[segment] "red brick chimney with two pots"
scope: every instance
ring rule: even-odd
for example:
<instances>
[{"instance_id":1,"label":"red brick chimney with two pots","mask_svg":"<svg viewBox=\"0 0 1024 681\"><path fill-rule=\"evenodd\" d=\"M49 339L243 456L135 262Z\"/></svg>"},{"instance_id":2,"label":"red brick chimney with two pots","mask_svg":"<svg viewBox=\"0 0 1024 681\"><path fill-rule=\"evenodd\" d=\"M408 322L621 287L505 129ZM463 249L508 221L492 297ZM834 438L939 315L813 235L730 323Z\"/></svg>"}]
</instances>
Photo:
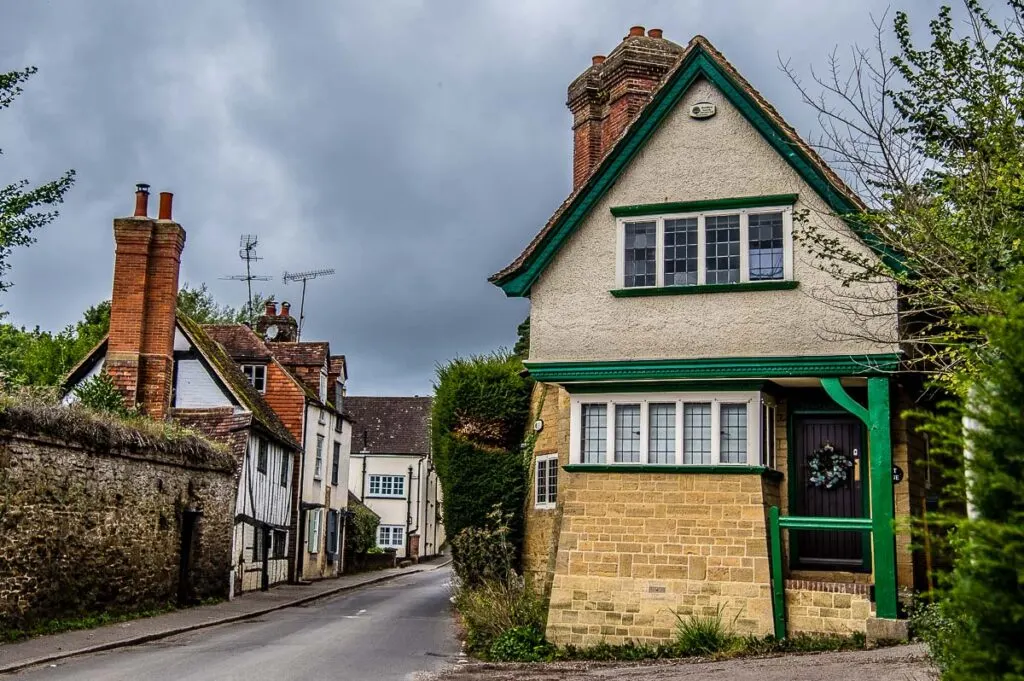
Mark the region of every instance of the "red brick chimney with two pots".
<instances>
[{"instance_id":1,"label":"red brick chimney with two pots","mask_svg":"<svg viewBox=\"0 0 1024 681\"><path fill-rule=\"evenodd\" d=\"M105 369L124 396L128 406L138 406L141 412L155 419L164 419L170 407L173 377L173 355L180 262L186 236L184 229L172 219L172 193L160 193L158 218L148 217L149 185L138 184L134 216L114 219L115 258L110 323Z\"/></svg>"},{"instance_id":2,"label":"red brick chimney with two pots","mask_svg":"<svg viewBox=\"0 0 1024 681\"><path fill-rule=\"evenodd\" d=\"M663 38L662 29L651 29L645 33L644 26L633 26L620 44L606 56L599 55L592 57L592 65L571 83L568 89L567 105L573 115L574 150L573 169L573 190L579 188L591 175L604 155L615 143L644 106L663 77L676 65L684 50L682 46Z\"/></svg>"}]
</instances>

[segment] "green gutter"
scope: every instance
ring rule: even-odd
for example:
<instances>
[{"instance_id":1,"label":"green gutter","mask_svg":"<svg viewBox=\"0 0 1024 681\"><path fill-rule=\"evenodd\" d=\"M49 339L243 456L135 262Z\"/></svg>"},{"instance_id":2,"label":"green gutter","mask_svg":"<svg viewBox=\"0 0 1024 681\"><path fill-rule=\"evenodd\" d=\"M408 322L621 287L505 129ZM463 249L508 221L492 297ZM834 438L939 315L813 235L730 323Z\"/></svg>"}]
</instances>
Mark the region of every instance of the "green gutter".
<instances>
[{"instance_id":1,"label":"green gutter","mask_svg":"<svg viewBox=\"0 0 1024 681\"><path fill-rule=\"evenodd\" d=\"M751 196L681 202L671 202L652 204L642 204L612 207L611 212L613 216L620 217L642 216L719 210L787 206L795 204L798 198L798 194L785 194L781 195Z\"/></svg>"}]
</instances>

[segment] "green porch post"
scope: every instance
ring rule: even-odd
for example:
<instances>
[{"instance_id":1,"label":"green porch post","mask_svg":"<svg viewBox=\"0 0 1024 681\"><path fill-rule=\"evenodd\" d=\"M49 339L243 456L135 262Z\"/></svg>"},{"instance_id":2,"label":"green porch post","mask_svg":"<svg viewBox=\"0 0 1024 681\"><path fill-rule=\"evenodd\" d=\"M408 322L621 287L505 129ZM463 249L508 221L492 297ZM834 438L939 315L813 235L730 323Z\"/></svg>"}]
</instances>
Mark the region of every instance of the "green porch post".
<instances>
[{"instance_id":1,"label":"green porch post","mask_svg":"<svg viewBox=\"0 0 1024 681\"><path fill-rule=\"evenodd\" d=\"M876 615L881 618L893 619L897 618L897 599L892 468L892 453L890 423L889 378L882 376L868 378L868 405L866 409L852 398L841 385L839 378L821 378L821 385L828 395L838 404L863 421L868 430L868 455L870 482L872 545L874 568Z\"/></svg>"}]
</instances>

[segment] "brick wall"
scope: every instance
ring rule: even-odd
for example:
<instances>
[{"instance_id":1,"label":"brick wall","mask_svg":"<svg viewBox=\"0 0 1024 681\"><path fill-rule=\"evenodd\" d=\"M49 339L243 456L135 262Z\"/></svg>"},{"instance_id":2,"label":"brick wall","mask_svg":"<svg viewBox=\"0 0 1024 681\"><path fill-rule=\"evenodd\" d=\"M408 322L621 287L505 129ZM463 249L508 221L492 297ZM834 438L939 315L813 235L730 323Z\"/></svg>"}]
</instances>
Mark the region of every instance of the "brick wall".
<instances>
[{"instance_id":1,"label":"brick wall","mask_svg":"<svg viewBox=\"0 0 1024 681\"><path fill-rule=\"evenodd\" d=\"M202 510L192 550L192 598L227 596L236 483L233 465L214 468L188 465L157 451L107 451L11 431L0 431L0 580L0 627L22 627L57 617L73 617L92 612L140 609L174 601L177 595L181 520L183 509Z\"/></svg>"}]
</instances>

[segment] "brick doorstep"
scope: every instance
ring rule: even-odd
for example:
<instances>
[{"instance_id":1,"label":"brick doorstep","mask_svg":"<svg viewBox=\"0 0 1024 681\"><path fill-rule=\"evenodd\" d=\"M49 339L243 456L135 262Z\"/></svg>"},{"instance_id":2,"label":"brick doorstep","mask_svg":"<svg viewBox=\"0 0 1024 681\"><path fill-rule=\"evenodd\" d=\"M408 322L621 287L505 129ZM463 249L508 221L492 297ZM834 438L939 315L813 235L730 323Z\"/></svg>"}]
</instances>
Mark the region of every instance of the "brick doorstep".
<instances>
[{"instance_id":1,"label":"brick doorstep","mask_svg":"<svg viewBox=\"0 0 1024 681\"><path fill-rule=\"evenodd\" d=\"M0 645L0 675L66 658L137 645L200 629L249 619L282 609L301 605L343 592L413 574L439 569L450 564L450 559L445 557L444 562L438 564L422 563L418 566L385 570L386 574L374 573L352 576L352 582L343 577L318 581L312 585L317 592L286 600L279 600L269 605L261 605L253 596L263 595L272 598L289 586L300 589L310 589L287 584L267 592L255 592L234 600L210 606L184 609L161 615L93 629L69 632L36 638L21 642ZM166 620L168 626L135 636L126 631L124 626L143 623L157 624ZM118 630L123 632L125 637L92 644L86 636L99 632L112 633ZM219 617L211 610L220 607L225 610L238 605L252 607L239 613L236 609ZM74 636L83 640L61 642L58 638ZM50 642L49 650L40 654L37 650L45 647ZM24 650L20 659L9 659L18 655L20 650Z\"/></svg>"}]
</instances>

